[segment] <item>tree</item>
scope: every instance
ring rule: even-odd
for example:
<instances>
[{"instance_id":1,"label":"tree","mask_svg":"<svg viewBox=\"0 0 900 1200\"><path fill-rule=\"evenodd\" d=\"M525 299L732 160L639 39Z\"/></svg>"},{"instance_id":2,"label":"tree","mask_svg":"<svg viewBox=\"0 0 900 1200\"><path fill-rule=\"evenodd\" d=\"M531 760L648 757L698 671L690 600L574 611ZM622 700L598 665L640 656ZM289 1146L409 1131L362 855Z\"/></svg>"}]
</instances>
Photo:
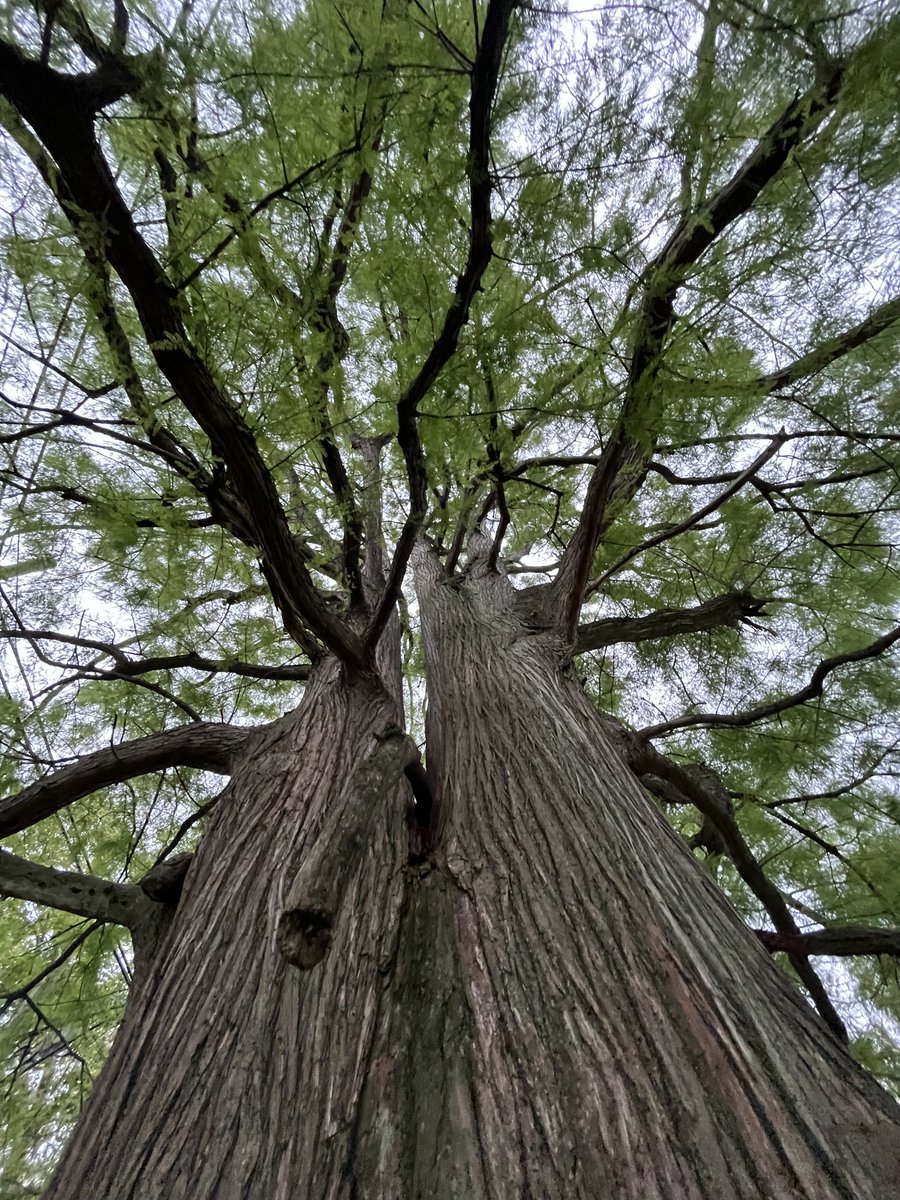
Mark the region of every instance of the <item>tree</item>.
<instances>
[{"instance_id":1,"label":"tree","mask_svg":"<svg viewBox=\"0 0 900 1200\"><path fill-rule=\"evenodd\" d=\"M898 14L879 2L848 10L818 1L601 8L588 19L509 0L470 6L407 1L153 7L55 2L11 7L0 49L6 187L2 629L5 667L0 936L14 967L1 1033L14 1052L4 1184L16 1196L41 1187L101 1059L126 977L125 1015L46 1196L159 1197L890 1197L900 1184L900 1121L894 1100L848 1053L842 987L870 1006L852 1049L886 1081L897 1077L898 957L896 647L897 332L900 304L895 261Z\"/></svg>"}]
</instances>

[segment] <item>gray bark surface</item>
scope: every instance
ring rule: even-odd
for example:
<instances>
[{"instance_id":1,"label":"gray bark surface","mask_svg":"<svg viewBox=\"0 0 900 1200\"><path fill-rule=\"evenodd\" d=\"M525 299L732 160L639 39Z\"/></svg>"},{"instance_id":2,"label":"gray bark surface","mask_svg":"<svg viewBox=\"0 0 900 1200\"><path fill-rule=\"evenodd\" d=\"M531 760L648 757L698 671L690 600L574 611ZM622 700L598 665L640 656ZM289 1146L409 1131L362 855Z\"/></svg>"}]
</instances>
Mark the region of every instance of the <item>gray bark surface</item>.
<instances>
[{"instance_id":1,"label":"gray bark surface","mask_svg":"<svg viewBox=\"0 0 900 1200\"><path fill-rule=\"evenodd\" d=\"M329 805L343 783L378 745L376 735L399 720L394 703L375 685L346 685L333 662L320 669L296 714L278 723L235 770L191 865L177 912L142 983L134 991L108 1061L46 1196L55 1200L269 1200L349 1195L347 1172L357 1131L359 1095L368 1072L372 1032L388 983L396 948L407 841L405 785L399 786L374 819L355 876L349 879L328 954L313 972L300 971L285 961L276 946L276 930L291 886L327 818Z\"/></svg>"},{"instance_id":2,"label":"gray bark surface","mask_svg":"<svg viewBox=\"0 0 900 1200\"><path fill-rule=\"evenodd\" d=\"M150 970L135 991L110 1059L49 1192L49 1200L520 1200L892 1200L900 1191L900 1109L849 1057L741 921L629 772L570 671L558 639L520 624L508 582L476 567L450 581L424 552L417 576L429 682L428 763L434 802L431 830L409 832L406 784L378 789L371 825L352 848L360 863L341 882L340 901L323 960L300 971L277 951L277 930L295 884L335 819L334 806L350 779L366 778L381 756L396 774L396 755L377 749L398 718L395 703L373 683L343 681L333 663L319 669L298 712L275 725L238 767L188 872L180 904Z\"/></svg>"},{"instance_id":3,"label":"gray bark surface","mask_svg":"<svg viewBox=\"0 0 900 1200\"><path fill-rule=\"evenodd\" d=\"M618 758L553 639L518 624L513 590L499 576L477 571L449 582L433 559L423 554L417 571L432 725L440 728L440 757L429 755L442 832L439 859L445 870L464 1004L469 1084L444 1111L447 1124L456 1127L460 1168L485 1180L480 1190L455 1189L439 1172L412 1194L608 1198L619 1200L760 1200L887 1200L900 1192L900 1109L850 1058L760 946Z\"/></svg>"}]
</instances>

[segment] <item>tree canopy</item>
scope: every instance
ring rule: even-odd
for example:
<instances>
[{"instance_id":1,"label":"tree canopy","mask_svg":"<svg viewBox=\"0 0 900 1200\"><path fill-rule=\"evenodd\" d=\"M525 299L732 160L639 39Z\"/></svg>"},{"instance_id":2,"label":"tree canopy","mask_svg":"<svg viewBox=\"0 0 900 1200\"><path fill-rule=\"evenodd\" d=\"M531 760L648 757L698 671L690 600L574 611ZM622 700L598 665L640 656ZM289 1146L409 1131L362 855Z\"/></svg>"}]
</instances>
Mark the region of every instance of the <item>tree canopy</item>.
<instances>
[{"instance_id":1,"label":"tree canopy","mask_svg":"<svg viewBox=\"0 0 900 1200\"><path fill-rule=\"evenodd\" d=\"M121 906L158 861L191 848L225 773L231 739L298 702L311 663L337 650L346 663L363 662L399 602L409 729L421 740L421 651L416 606L403 581L415 537L425 534L449 568L465 563L467 538L478 531L518 587L564 579L564 629L576 645L575 668L599 709L638 733L635 769L772 951L827 955L820 977L849 1029L855 1054L888 1085L900 1082L900 17L894 3L845 6L830 0L605 5L306 0L303 3L10 3L0 32L0 892L18 897L10 853L55 869L46 879L47 907L19 897L0 905L8 1117L0 1177L11 1196L39 1186L110 1044L132 969ZM106 921L53 908L60 870L118 885ZM132 774L107 748L182 727L181 749ZM721 794L719 825L684 792L684 773L707 773ZM388 584L358 621L366 580L362 560L382 545ZM81 791L72 763L91 752Z\"/></svg>"}]
</instances>

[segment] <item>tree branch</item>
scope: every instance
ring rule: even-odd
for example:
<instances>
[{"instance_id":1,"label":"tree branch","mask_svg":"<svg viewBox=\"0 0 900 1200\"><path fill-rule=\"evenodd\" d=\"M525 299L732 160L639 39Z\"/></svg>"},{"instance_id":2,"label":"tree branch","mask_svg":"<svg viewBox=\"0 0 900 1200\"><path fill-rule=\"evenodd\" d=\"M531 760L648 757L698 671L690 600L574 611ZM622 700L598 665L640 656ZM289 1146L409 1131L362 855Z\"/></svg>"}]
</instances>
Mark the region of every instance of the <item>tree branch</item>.
<instances>
[{"instance_id":1,"label":"tree branch","mask_svg":"<svg viewBox=\"0 0 900 1200\"><path fill-rule=\"evenodd\" d=\"M700 773L686 770L642 741L640 735L628 739L627 744L631 768L639 775L651 775L670 782L700 811L707 823L715 829L741 877L765 909L779 933L792 937L799 936L799 931L780 891L768 878L744 838L733 816L712 789L705 786ZM789 952L790 962L807 990L824 1022L842 1042L847 1042L847 1032L822 983L801 950Z\"/></svg>"},{"instance_id":2,"label":"tree branch","mask_svg":"<svg viewBox=\"0 0 900 1200\"><path fill-rule=\"evenodd\" d=\"M884 775L892 775L891 769L883 772L879 769L888 757L898 753L899 738L887 746L881 747L872 765L860 775L852 779L848 783L816 793L803 793L773 801L766 802L765 807L770 810L777 810L786 806L801 805L805 806L824 800L836 799L848 794L872 779Z\"/></svg>"},{"instance_id":3,"label":"tree branch","mask_svg":"<svg viewBox=\"0 0 900 1200\"><path fill-rule=\"evenodd\" d=\"M327 409L327 397L330 372L345 356L350 341L338 315L337 300L345 281L351 253L357 240L363 208L371 190L373 174L363 165L353 180L343 211L327 271L323 273L313 317L313 327L329 339L329 344L321 349L316 366L318 397L316 407L323 464L343 521L343 567L347 582L351 608L363 607L364 602L361 560L364 524ZM374 80L370 80L358 136L372 153L379 151L387 112L387 97L381 97L377 116L371 129L366 129L368 112Z\"/></svg>"},{"instance_id":4,"label":"tree branch","mask_svg":"<svg viewBox=\"0 0 900 1200\"><path fill-rule=\"evenodd\" d=\"M875 338L900 319L900 297L886 302L873 310L865 319L843 333L825 341L787 366L763 376L756 382L765 394L793 385L800 380L817 374L858 347Z\"/></svg>"},{"instance_id":5,"label":"tree branch","mask_svg":"<svg viewBox=\"0 0 900 1200\"><path fill-rule=\"evenodd\" d=\"M515 0L490 0L471 74L468 174L470 197L470 222L468 256L439 334L420 369L397 403L398 430L397 438L406 466L411 507L396 545L385 588L366 636L367 645L375 646L396 603L413 546L427 511L427 470L417 428L418 406L457 349L461 331L467 322L472 303L492 256L490 149L492 108Z\"/></svg>"},{"instance_id":6,"label":"tree branch","mask_svg":"<svg viewBox=\"0 0 900 1200\"><path fill-rule=\"evenodd\" d=\"M882 929L859 926L845 926L792 934L775 931L755 929L754 933L764 946L771 952L799 953L805 955L822 955L836 957L849 957L867 955L888 955L900 958L900 929Z\"/></svg>"},{"instance_id":7,"label":"tree branch","mask_svg":"<svg viewBox=\"0 0 900 1200\"><path fill-rule=\"evenodd\" d=\"M116 645L95 639L43 630L0 630L0 639L20 639L30 641L51 641L75 647L96 650L98 654L110 657L115 663L114 676L128 678L150 673L184 668L213 673L228 673L244 677L271 680L306 681L312 668L307 664L268 665L250 663L235 659L213 660L192 651L180 654L164 655L142 658L132 658ZM91 670L91 665L75 663L61 663L56 665L79 670Z\"/></svg>"},{"instance_id":8,"label":"tree branch","mask_svg":"<svg viewBox=\"0 0 900 1200\"><path fill-rule=\"evenodd\" d=\"M641 738L665 737L680 729L698 726L707 728L726 727L742 727L768 718L822 696L826 677L840 666L876 657L891 648L900 638L900 625L887 634L866 646L855 651L833 656L819 663L805 687L781 699L760 705L740 713L732 714L700 713L686 716L645 728L639 731Z\"/></svg>"},{"instance_id":9,"label":"tree branch","mask_svg":"<svg viewBox=\"0 0 900 1200\"><path fill-rule=\"evenodd\" d=\"M661 413L662 400L654 391L663 351L674 317L674 301L688 271L730 225L752 208L761 193L785 165L792 151L812 134L837 101L844 65L832 65L804 95L795 97L724 186L681 221L645 273L643 298L633 342L626 391L619 418L589 484L578 526L564 554L555 580L548 586L558 603L560 632L568 639L573 638L596 547L608 522L611 503L632 498L643 481L655 442L655 425Z\"/></svg>"},{"instance_id":10,"label":"tree branch","mask_svg":"<svg viewBox=\"0 0 900 1200\"><path fill-rule=\"evenodd\" d=\"M859 470L836 470L827 474L777 482L763 479L753 479L753 486L763 494L771 492L781 494L785 492L821 486L839 485L886 472L892 469L891 464L883 461L859 467ZM711 486L735 480L742 473L736 470L705 476L681 476L660 462L650 462L647 469L658 474L668 482L677 485L696 487ZM784 433L784 442L790 441L793 435Z\"/></svg>"},{"instance_id":11,"label":"tree branch","mask_svg":"<svg viewBox=\"0 0 900 1200\"><path fill-rule=\"evenodd\" d=\"M98 98L95 76L108 73L105 65L89 76L64 76L25 57L15 48L0 40L0 91L36 133L57 166L59 199L74 228L83 227L86 217L95 222L103 253L130 293L141 325L158 368L208 438L214 452L222 459L249 518L254 542L262 552L262 568L289 634L313 656L317 652L307 630L323 641L348 667L368 670L368 657L360 637L333 612L316 590L291 533L276 487L249 426L235 405L225 396L190 340L179 310L175 289L136 226L94 133L94 115L109 99ZM138 81L132 77L119 96L135 90Z\"/></svg>"},{"instance_id":12,"label":"tree branch","mask_svg":"<svg viewBox=\"0 0 900 1200\"><path fill-rule=\"evenodd\" d=\"M92 876L42 866L0 848L0 896L19 899L44 905L93 920L123 925L131 929L146 924L153 902L136 886L115 883Z\"/></svg>"},{"instance_id":13,"label":"tree branch","mask_svg":"<svg viewBox=\"0 0 900 1200\"><path fill-rule=\"evenodd\" d=\"M783 429L747 468L736 475L731 483L722 492L682 521L662 531L631 549L598 578L587 585L585 595L594 592L631 561L645 551L686 532L719 508L740 490L748 481L752 481L757 471L780 450L786 439Z\"/></svg>"},{"instance_id":14,"label":"tree branch","mask_svg":"<svg viewBox=\"0 0 900 1200\"><path fill-rule=\"evenodd\" d=\"M90 937L102 927L103 921L96 921L81 930L56 958L27 983L16 989L0 994L0 998L3 1002L0 1012L1 1017L8 1005L13 1002L24 998L36 987L63 965Z\"/></svg>"},{"instance_id":15,"label":"tree branch","mask_svg":"<svg viewBox=\"0 0 900 1200\"><path fill-rule=\"evenodd\" d=\"M839 847L822 836L813 829L770 806L766 805L773 818L800 833L806 838L819 846L842 863L847 871L856 875L871 893L880 900L887 903L884 896L865 874L843 853Z\"/></svg>"},{"instance_id":16,"label":"tree branch","mask_svg":"<svg viewBox=\"0 0 900 1200\"><path fill-rule=\"evenodd\" d=\"M238 214L241 220L235 222L231 230L189 274L177 283L176 290L181 291L193 284L199 277L232 243L247 228L248 222L264 211L274 203L321 172L322 174L356 151L354 147L347 147L318 161L268 193L248 209ZM191 165L198 165L196 159L192 159Z\"/></svg>"},{"instance_id":17,"label":"tree branch","mask_svg":"<svg viewBox=\"0 0 900 1200\"><path fill-rule=\"evenodd\" d=\"M345 356L350 341L338 315L336 302L347 273L350 254L357 236L363 206L372 186L372 174L363 166L354 179L343 211L336 241L326 269L315 270L309 296L302 296L268 268L262 243L250 222L266 205L286 192L282 186L248 211L238 198L226 190L221 199L233 226L232 235L219 244L223 249L234 236L244 251L244 263L261 285L268 288L295 317L295 337L305 323L326 339L318 355L310 407L317 424L322 463L340 513L344 529L342 563L352 608L363 604L360 571L362 520L328 412L328 394L331 372ZM366 130L369 101L367 96L355 151L365 141L372 152L379 148L387 104L383 102L373 129ZM209 192L218 197L211 168L195 149L190 156L190 166L201 176ZM308 374L299 339L292 350L295 366L302 377ZM325 258L324 233L319 245L319 263ZM345 151L331 161L336 162L353 151Z\"/></svg>"},{"instance_id":18,"label":"tree branch","mask_svg":"<svg viewBox=\"0 0 900 1200\"><path fill-rule=\"evenodd\" d=\"M229 773L233 763L255 731L251 728L215 723L192 723L161 733L107 747L81 757L71 764L51 773L15 795L0 799L0 837L6 837L29 827L76 801L100 789L141 775L175 766L188 766L223 774Z\"/></svg>"},{"instance_id":19,"label":"tree branch","mask_svg":"<svg viewBox=\"0 0 900 1200\"><path fill-rule=\"evenodd\" d=\"M575 653L581 653L624 642L631 643L654 639L695 633L725 626L737 627L742 620L761 613L766 601L755 598L749 591L736 591L727 593L698 605L681 609L663 609L639 618L608 618L582 624L578 630Z\"/></svg>"}]
</instances>

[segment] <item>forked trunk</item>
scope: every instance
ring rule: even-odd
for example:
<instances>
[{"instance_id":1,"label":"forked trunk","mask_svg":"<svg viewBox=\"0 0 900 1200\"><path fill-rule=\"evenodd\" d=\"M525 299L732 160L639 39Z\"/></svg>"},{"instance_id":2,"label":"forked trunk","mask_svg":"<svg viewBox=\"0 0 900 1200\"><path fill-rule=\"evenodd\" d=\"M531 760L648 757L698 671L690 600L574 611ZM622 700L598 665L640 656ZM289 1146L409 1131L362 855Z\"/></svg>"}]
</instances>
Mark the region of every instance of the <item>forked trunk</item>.
<instances>
[{"instance_id":1,"label":"forked trunk","mask_svg":"<svg viewBox=\"0 0 900 1200\"><path fill-rule=\"evenodd\" d=\"M325 1200L488 1200L597 1200L893 1200L900 1190L900 1113L884 1092L855 1065L757 943L615 755L552 638L520 624L508 583L476 568L450 582L426 554L419 563L419 589L429 684L429 767L435 798L432 852L411 854L402 787L377 811L361 867L351 880L325 960L306 973L286 964L274 945L283 902L347 778L371 752L373 737L395 718L382 691L344 684L330 667L311 685L303 705L238 773L197 856L177 916L152 974L135 995L108 1065L49 1194L56 1200Z\"/></svg>"}]
</instances>

